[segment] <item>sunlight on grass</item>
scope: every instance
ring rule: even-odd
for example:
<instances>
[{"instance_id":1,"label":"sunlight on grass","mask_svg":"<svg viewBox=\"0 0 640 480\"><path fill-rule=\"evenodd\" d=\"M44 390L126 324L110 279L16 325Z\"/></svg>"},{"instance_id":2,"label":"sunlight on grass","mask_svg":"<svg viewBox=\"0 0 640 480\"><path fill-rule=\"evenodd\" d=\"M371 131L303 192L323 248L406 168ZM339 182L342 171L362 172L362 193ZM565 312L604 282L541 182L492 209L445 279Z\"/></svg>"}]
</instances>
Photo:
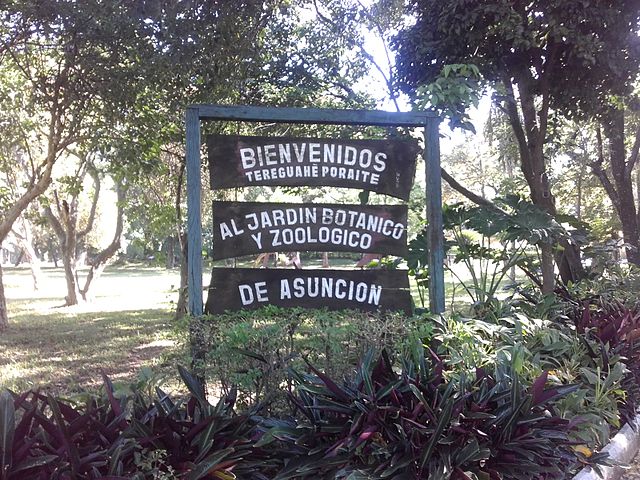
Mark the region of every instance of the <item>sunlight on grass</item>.
<instances>
[{"instance_id":1,"label":"sunlight on grass","mask_svg":"<svg viewBox=\"0 0 640 480\"><path fill-rule=\"evenodd\" d=\"M62 269L44 268L39 291L33 292L30 271L25 268L4 268L4 279L10 317L10 329L0 336L0 386L20 390L31 388L44 388L67 393L87 387L98 387L102 382L102 372L121 382L132 382L141 368L152 367L153 371L173 379L177 377L175 361L179 360L186 365L184 338L177 338L171 321L173 304L177 296L174 286L179 284L178 272L163 269L126 266L108 268L95 287L95 297L91 302L64 308L65 284ZM455 288L447 277L447 308L452 298L456 302L469 300L460 287ZM411 285L416 307L422 307L414 280ZM207 285L209 273L205 273L203 284ZM332 261L333 269L344 265ZM425 301L428 306L428 294L424 292Z\"/></svg>"},{"instance_id":2,"label":"sunlight on grass","mask_svg":"<svg viewBox=\"0 0 640 480\"><path fill-rule=\"evenodd\" d=\"M33 292L29 270L19 268L5 268L4 275L10 318L10 329L0 336L0 388L19 390L39 388L62 392L72 392L88 387L98 387L102 382L102 372L119 381L131 382L142 367L149 366L161 373L175 376L175 366L166 364L163 358L170 353L174 356L183 343L173 334L171 301L176 297L170 286L178 284L177 272L153 268L126 268L108 269L98 285L95 299L89 303L71 307L60 307L64 301L64 280L61 269L46 268L39 292Z\"/></svg>"}]
</instances>

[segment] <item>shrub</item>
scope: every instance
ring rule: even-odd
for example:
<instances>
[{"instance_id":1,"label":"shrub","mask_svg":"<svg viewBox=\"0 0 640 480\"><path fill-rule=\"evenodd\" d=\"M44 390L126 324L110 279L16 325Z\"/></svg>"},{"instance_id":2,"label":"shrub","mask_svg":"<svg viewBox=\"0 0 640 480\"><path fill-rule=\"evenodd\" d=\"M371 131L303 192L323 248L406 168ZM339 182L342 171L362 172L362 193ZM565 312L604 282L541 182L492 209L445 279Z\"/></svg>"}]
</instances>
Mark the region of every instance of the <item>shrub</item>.
<instances>
[{"instance_id":1,"label":"shrub","mask_svg":"<svg viewBox=\"0 0 640 480\"><path fill-rule=\"evenodd\" d=\"M444 382L442 361L431 351L432 362L427 362L421 354L416 361L403 358L401 371L397 372L384 353L376 363L369 354L353 379L340 385L313 367L315 376L297 375L297 394L294 400L304 419L300 424L284 423L273 428L263 442L280 439L303 451L282 470L275 480L318 478L407 479L447 478L562 479L586 458L574 451L568 433L573 427L572 423L555 415L552 406L557 399L577 389L573 386L545 388L547 373L542 374L529 386L523 385L510 367L499 366L494 377L479 369L475 378ZM600 461L603 457L593 456L591 461Z\"/></svg>"},{"instance_id":2,"label":"shrub","mask_svg":"<svg viewBox=\"0 0 640 480\"><path fill-rule=\"evenodd\" d=\"M625 375L620 381L624 388L626 395L621 394L619 400L622 418L626 423L635 417L638 409L640 396L640 307L630 308L622 303L606 301L584 301L582 313L576 320L577 331L582 334L588 343L590 356L607 367L621 361L626 367Z\"/></svg>"},{"instance_id":3,"label":"shrub","mask_svg":"<svg viewBox=\"0 0 640 480\"><path fill-rule=\"evenodd\" d=\"M281 418L260 416L260 407L239 415L234 409L234 393L212 406L206 399L203 385L185 369L179 369L190 395L176 402L158 388L152 400L139 388L126 395L117 394L110 381L105 378L105 396L91 397L81 406L32 391L21 395L0 394L0 480L82 480L105 479L158 480L241 479L248 480L325 478L330 479L406 479L410 478L495 479L563 479L579 462L600 463L604 456L594 455L588 459L573 449L568 435L578 422L562 419L554 412L557 400L575 390L576 386L545 388L548 374L544 373L527 386L509 366L498 365L493 376L479 369L473 378L462 376L446 381L444 364L434 352L416 349L412 357L402 357L395 364L384 351L375 363L373 351L368 353L354 377L340 384L309 364L314 375L294 374L295 393L290 396L300 416Z\"/></svg>"},{"instance_id":4,"label":"shrub","mask_svg":"<svg viewBox=\"0 0 640 480\"><path fill-rule=\"evenodd\" d=\"M205 478L228 480L239 476L246 479L267 480L280 468L280 461L254 446L254 435L259 434L251 417L252 412L240 415L234 413L234 397L223 398L215 407L206 401L202 385L183 368L180 372L191 394L182 401L174 402L159 389L156 398L148 399L139 391L117 398L110 380L105 379L105 397L91 398L84 406L78 408L71 403L33 392L13 396L5 391L0 397L0 480L85 480L102 478L114 480L131 480L183 478L190 480Z\"/></svg>"},{"instance_id":5,"label":"shrub","mask_svg":"<svg viewBox=\"0 0 640 480\"><path fill-rule=\"evenodd\" d=\"M288 372L289 367L302 369L305 357L324 371L339 378L354 371L365 352L371 349L380 352L384 347L396 351L402 351L406 342L416 336L430 336L430 323L418 318L407 318L398 313L375 314L351 311L337 311L294 309L283 309L275 307L267 307L254 311L241 311L194 320L200 343L199 347L204 353L204 365L200 365L209 384L226 394L237 388L239 404L247 406L264 400L269 400L272 411L291 411L286 393L290 388Z\"/></svg>"},{"instance_id":6,"label":"shrub","mask_svg":"<svg viewBox=\"0 0 640 480\"><path fill-rule=\"evenodd\" d=\"M611 429L620 427L619 405L625 410L627 402L637 397L620 354L601 343L592 335L578 334L575 326L569 322L528 317L513 309L510 315L488 322L483 320L456 317L435 321L433 339L438 341L436 351L445 363L448 377L457 379L462 375L471 375L477 366L492 370L498 363L510 362L515 373L525 382L532 382L544 371L550 372L549 381L556 385L577 383L577 390L567 395L556 403L557 412L564 418L571 419L579 415L583 419L570 434L572 439L593 449L608 443Z\"/></svg>"}]
</instances>

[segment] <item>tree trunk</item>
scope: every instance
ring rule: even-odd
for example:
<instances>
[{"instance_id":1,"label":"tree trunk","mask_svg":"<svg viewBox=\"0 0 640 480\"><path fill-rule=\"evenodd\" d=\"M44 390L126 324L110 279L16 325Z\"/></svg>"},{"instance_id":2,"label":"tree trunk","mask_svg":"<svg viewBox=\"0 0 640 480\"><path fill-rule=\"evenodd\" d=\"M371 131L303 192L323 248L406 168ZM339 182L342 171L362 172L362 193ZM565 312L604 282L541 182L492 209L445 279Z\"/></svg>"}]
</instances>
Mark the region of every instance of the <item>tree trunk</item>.
<instances>
[{"instance_id":1,"label":"tree trunk","mask_svg":"<svg viewBox=\"0 0 640 480\"><path fill-rule=\"evenodd\" d=\"M540 106L536 109L535 94L532 85L531 71L526 70L518 72L517 84L519 97L516 101L512 79L505 76L503 83L508 93L505 103L506 111L517 142L520 159L520 166L529 187L532 201L536 205L552 215L557 213L547 174L544 153L544 146L546 139L549 104L548 91L542 92ZM584 277L585 273L581 263L579 250L576 246L566 241L559 242L564 251L558 254L557 262L563 283L574 282ZM543 282L543 292L548 293L555 289L555 279L553 249L551 245L541 245L541 266ZM522 116L518 110L518 104L520 104Z\"/></svg>"},{"instance_id":2,"label":"tree trunk","mask_svg":"<svg viewBox=\"0 0 640 480\"><path fill-rule=\"evenodd\" d=\"M57 250L56 246L53 243L52 239L49 237L47 241L47 251L51 257L52 260L55 268L58 268L58 259L56 250Z\"/></svg>"},{"instance_id":3,"label":"tree trunk","mask_svg":"<svg viewBox=\"0 0 640 480\"><path fill-rule=\"evenodd\" d=\"M19 266L22 261L24 257L24 251L22 248L18 247L19 249L19 253L14 262L14 266L17 267Z\"/></svg>"},{"instance_id":4,"label":"tree trunk","mask_svg":"<svg viewBox=\"0 0 640 480\"><path fill-rule=\"evenodd\" d=\"M32 278L33 286L33 290L37 292L39 289L40 282L42 278L42 270L40 264L40 260L37 256L33 250L29 251L31 252L27 251L30 258L30 269Z\"/></svg>"},{"instance_id":5,"label":"tree trunk","mask_svg":"<svg viewBox=\"0 0 640 480\"><path fill-rule=\"evenodd\" d=\"M79 303L80 295L77 279L77 271L75 254L66 250L62 252L63 265L67 290L67 294L65 298L65 305L68 306L76 305Z\"/></svg>"},{"instance_id":6,"label":"tree trunk","mask_svg":"<svg viewBox=\"0 0 640 480\"><path fill-rule=\"evenodd\" d=\"M576 202L575 206L576 210L576 216L578 220L582 221L582 214L583 192L583 183L584 169L584 163L581 159L580 163L580 167L578 176L576 184L577 189L576 198Z\"/></svg>"},{"instance_id":7,"label":"tree trunk","mask_svg":"<svg viewBox=\"0 0 640 480\"><path fill-rule=\"evenodd\" d=\"M2 263L0 261L0 331L3 331L7 329L9 325L7 307L3 279Z\"/></svg>"},{"instance_id":8,"label":"tree trunk","mask_svg":"<svg viewBox=\"0 0 640 480\"><path fill-rule=\"evenodd\" d=\"M83 300L88 301L90 288L94 281L98 280L106 267L109 261L118 251L121 245L121 238L124 226L124 205L126 198L127 186L116 185L117 197L117 212L116 227L112 241L105 249L101 251L91 263L90 269L85 280L84 287L80 290Z\"/></svg>"},{"instance_id":9,"label":"tree trunk","mask_svg":"<svg viewBox=\"0 0 640 480\"><path fill-rule=\"evenodd\" d=\"M186 165L184 157L180 164L176 188L175 199L176 223L176 230L180 247L181 258L180 259L180 283L178 292L178 296L174 318L176 320L183 318L188 312L188 244L186 232L182 227L182 217L181 213L182 197L182 190Z\"/></svg>"},{"instance_id":10,"label":"tree trunk","mask_svg":"<svg viewBox=\"0 0 640 480\"><path fill-rule=\"evenodd\" d=\"M597 132L598 158L591 165L593 173L598 177L613 205L621 224L627 260L636 265L640 265L640 233L639 223L633 188L633 167L637 160L637 150L640 145L640 129L636 135L635 144L629 159L626 158L625 139L625 119L623 110L612 110L607 117L604 126L604 131L609 143L609 160L613 181L612 183L604 166L604 149L600 128Z\"/></svg>"},{"instance_id":11,"label":"tree trunk","mask_svg":"<svg viewBox=\"0 0 640 480\"><path fill-rule=\"evenodd\" d=\"M61 258L65 275L65 279L67 290L67 294L65 298L65 306L75 305L79 303L80 293L77 278L77 250L76 223L77 215L75 202L67 203L65 200L58 208L62 220L58 220L49 206L45 208L45 214L50 224L57 235L60 247Z\"/></svg>"},{"instance_id":12,"label":"tree trunk","mask_svg":"<svg viewBox=\"0 0 640 480\"><path fill-rule=\"evenodd\" d=\"M34 291L39 291L39 284L42 278L42 272L40 264L40 259L37 254L33 245L33 237L30 224L22 216L20 224L20 231L13 230L13 232L18 241L19 246L29 262L32 278Z\"/></svg>"},{"instance_id":13,"label":"tree trunk","mask_svg":"<svg viewBox=\"0 0 640 480\"><path fill-rule=\"evenodd\" d=\"M522 169L529 186L533 203L544 210L551 215L555 215L556 211L554 198L551 193L547 175L543 152L542 144L538 145L535 143L529 145L528 151L523 155L522 164ZM552 244L540 244L541 257L542 292L546 294L554 292L555 287L555 275L553 249Z\"/></svg>"},{"instance_id":14,"label":"tree trunk","mask_svg":"<svg viewBox=\"0 0 640 480\"><path fill-rule=\"evenodd\" d=\"M175 240L174 236L168 236L165 243L166 247L166 260L165 265L166 269L173 269L175 266L175 257L174 253L175 245Z\"/></svg>"},{"instance_id":15,"label":"tree trunk","mask_svg":"<svg viewBox=\"0 0 640 480\"><path fill-rule=\"evenodd\" d=\"M632 172L627 166L625 143L625 119L623 110L616 110L612 115L606 132L609 138L611 170L615 185L618 198L616 208L622 227L624 241L627 260L636 265L640 265L639 236L638 221L633 189Z\"/></svg>"},{"instance_id":16,"label":"tree trunk","mask_svg":"<svg viewBox=\"0 0 640 480\"><path fill-rule=\"evenodd\" d=\"M542 277L542 294L553 294L555 287L554 257L553 254L553 246L549 244L542 244L540 247L541 255Z\"/></svg>"},{"instance_id":17,"label":"tree trunk","mask_svg":"<svg viewBox=\"0 0 640 480\"><path fill-rule=\"evenodd\" d=\"M639 164L637 165L636 166L636 200L640 206L640 164ZM639 218L639 224L640 222L640 211L638 212Z\"/></svg>"}]
</instances>

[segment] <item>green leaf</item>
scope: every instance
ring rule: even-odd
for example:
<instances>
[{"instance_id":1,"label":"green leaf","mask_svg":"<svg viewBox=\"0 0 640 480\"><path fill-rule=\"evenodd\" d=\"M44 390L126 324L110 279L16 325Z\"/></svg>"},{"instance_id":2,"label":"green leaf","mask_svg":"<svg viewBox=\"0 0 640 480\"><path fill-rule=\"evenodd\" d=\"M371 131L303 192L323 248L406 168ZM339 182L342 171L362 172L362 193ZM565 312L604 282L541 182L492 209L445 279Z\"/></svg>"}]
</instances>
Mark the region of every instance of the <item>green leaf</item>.
<instances>
[{"instance_id":1,"label":"green leaf","mask_svg":"<svg viewBox=\"0 0 640 480\"><path fill-rule=\"evenodd\" d=\"M0 479L4 479L6 474L11 466L12 460L13 439L15 431L15 410L13 398L8 391L3 391L0 395Z\"/></svg>"},{"instance_id":2,"label":"green leaf","mask_svg":"<svg viewBox=\"0 0 640 480\"><path fill-rule=\"evenodd\" d=\"M202 406L209 405L205 397L204 389L202 383L193 375L189 371L183 367L179 365L178 370L181 377L185 383L191 394L199 401Z\"/></svg>"},{"instance_id":3,"label":"green leaf","mask_svg":"<svg viewBox=\"0 0 640 480\"><path fill-rule=\"evenodd\" d=\"M233 452L235 450L232 448L228 448L217 452L211 455L205 459L200 463L192 470L189 473L185 478L188 480L198 480L205 477L208 473L218 465L222 459L223 459Z\"/></svg>"},{"instance_id":4,"label":"green leaf","mask_svg":"<svg viewBox=\"0 0 640 480\"><path fill-rule=\"evenodd\" d=\"M426 449L422 457L420 465L422 470L424 470L434 450L436 445L441 438L440 437L450 421L454 402L452 398L448 398L440 415L437 426L430 439Z\"/></svg>"}]
</instances>

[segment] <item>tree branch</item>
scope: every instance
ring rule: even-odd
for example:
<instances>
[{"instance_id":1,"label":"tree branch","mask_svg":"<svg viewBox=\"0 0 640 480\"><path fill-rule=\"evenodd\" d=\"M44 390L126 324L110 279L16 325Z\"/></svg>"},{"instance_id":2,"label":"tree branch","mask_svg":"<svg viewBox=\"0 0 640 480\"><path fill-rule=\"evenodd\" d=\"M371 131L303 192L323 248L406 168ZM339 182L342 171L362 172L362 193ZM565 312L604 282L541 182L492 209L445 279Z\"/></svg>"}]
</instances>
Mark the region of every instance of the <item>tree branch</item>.
<instances>
[{"instance_id":1,"label":"tree branch","mask_svg":"<svg viewBox=\"0 0 640 480\"><path fill-rule=\"evenodd\" d=\"M101 184L98 171L91 161L87 161L87 173L92 177L94 185L94 190L89 216L85 228L79 231L77 235L78 239L85 237L93 228L94 223L96 214L97 206L101 188Z\"/></svg>"},{"instance_id":2,"label":"tree branch","mask_svg":"<svg viewBox=\"0 0 640 480\"><path fill-rule=\"evenodd\" d=\"M539 141L544 144L548 125L548 121L550 100L549 83L551 74L550 72L556 61L558 49L555 40L549 48L550 50L548 57L544 64L544 70L540 78L540 94L542 97L542 104L538 113L539 125Z\"/></svg>"},{"instance_id":3,"label":"tree branch","mask_svg":"<svg viewBox=\"0 0 640 480\"><path fill-rule=\"evenodd\" d=\"M537 122L538 119L533 96L534 96L531 90L531 78L528 72L526 74L521 72L522 78L516 79L517 83L520 103L522 110L522 116L525 128L525 133L529 143L542 144L542 139L540 138L541 130Z\"/></svg>"},{"instance_id":4,"label":"tree branch","mask_svg":"<svg viewBox=\"0 0 640 480\"><path fill-rule=\"evenodd\" d=\"M0 223L0 243L4 240L10 231L15 221L20 215L27 208L31 202L47 189L51 182L51 173L53 166L53 162L49 162L40 179L19 198L9 209L5 214L4 218Z\"/></svg>"},{"instance_id":5,"label":"tree branch","mask_svg":"<svg viewBox=\"0 0 640 480\"><path fill-rule=\"evenodd\" d=\"M487 207L494 211L504 214L506 212L503 211L492 202L483 197L479 196L467 189L458 182L447 172L441 167L441 173L442 177L453 189L461 194L470 200L475 204Z\"/></svg>"},{"instance_id":6,"label":"tree branch","mask_svg":"<svg viewBox=\"0 0 640 480\"><path fill-rule=\"evenodd\" d=\"M598 157L596 161L591 163L590 166L592 171L600 181L617 211L620 212L621 207L618 193L609 178L603 167L604 161L604 156L602 134L599 126L596 131Z\"/></svg>"},{"instance_id":7,"label":"tree branch","mask_svg":"<svg viewBox=\"0 0 640 480\"><path fill-rule=\"evenodd\" d=\"M64 245L65 241L65 232L63 227L59 220L53 213L49 205L44 210L44 214L54 231L60 242Z\"/></svg>"},{"instance_id":8,"label":"tree branch","mask_svg":"<svg viewBox=\"0 0 640 480\"><path fill-rule=\"evenodd\" d=\"M384 45L385 54L388 62L389 70L387 73L375 59L373 55L367 50L361 42L357 42L357 47L363 56L379 73L386 84L389 96L397 111L401 111L400 105L398 104L397 97L395 93L395 88L392 69L388 49L386 43L382 34L382 30L380 26L367 9L360 1L358 1L363 13L373 22ZM317 0L313 1L316 14L323 23L335 28L336 26L335 22L320 12Z\"/></svg>"},{"instance_id":9,"label":"tree branch","mask_svg":"<svg viewBox=\"0 0 640 480\"><path fill-rule=\"evenodd\" d=\"M116 227L113 238L110 244L97 255L91 262L91 266L86 278L84 286L80 291L84 299L87 300L87 295L92 282L98 278L106 266L108 261L117 253L121 246L121 238L124 226L124 206L129 186L119 184L116 186L117 196L117 214Z\"/></svg>"},{"instance_id":10,"label":"tree branch","mask_svg":"<svg viewBox=\"0 0 640 480\"><path fill-rule=\"evenodd\" d=\"M626 174L630 176L634 167L637 162L640 151L640 121L636 130L635 138L626 167Z\"/></svg>"},{"instance_id":11,"label":"tree branch","mask_svg":"<svg viewBox=\"0 0 640 480\"><path fill-rule=\"evenodd\" d=\"M525 150L528 148L526 135L525 135L517 108L517 104L512 84L508 78L503 78L502 82L508 94L504 97L504 101L506 112L508 117L518 144L521 150Z\"/></svg>"}]
</instances>

